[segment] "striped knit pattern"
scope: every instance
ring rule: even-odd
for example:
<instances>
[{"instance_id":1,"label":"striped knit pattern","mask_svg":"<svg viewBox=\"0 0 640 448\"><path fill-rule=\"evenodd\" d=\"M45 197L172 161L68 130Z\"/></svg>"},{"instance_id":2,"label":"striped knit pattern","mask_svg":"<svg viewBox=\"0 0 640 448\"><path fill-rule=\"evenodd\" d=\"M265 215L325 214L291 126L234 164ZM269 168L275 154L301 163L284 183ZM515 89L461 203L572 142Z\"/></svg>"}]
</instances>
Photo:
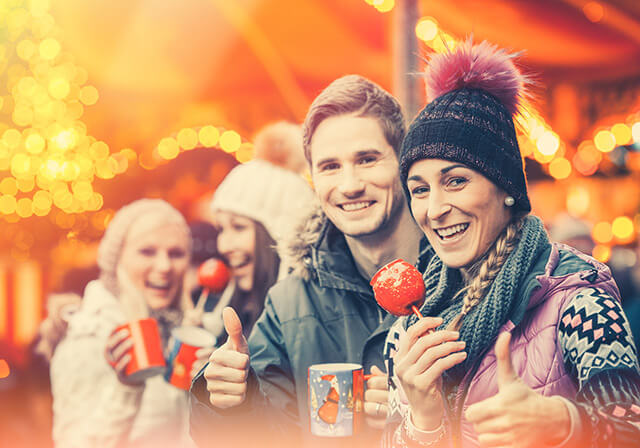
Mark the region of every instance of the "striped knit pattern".
<instances>
[{"instance_id":1,"label":"striped knit pattern","mask_svg":"<svg viewBox=\"0 0 640 448\"><path fill-rule=\"evenodd\" d=\"M468 355L465 361L448 372L454 376L459 376L471 367L473 363L491 343L498 334L500 328L509 318L511 312L521 300L529 300L529 297L518 297L517 292L528 271L541 254L550 244L545 230L539 218L529 215L523 224L519 241L497 275L485 297L471 311L465 318L460 329L460 340L465 341ZM461 311L463 303L461 296L454 301L451 300L463 285L460 272L445 266L437 255L434 255L423 276L427 293L421 312L426 316L440 316L445 320L440 328L445 328ZM406 319L405 329L415 323L418 319L413 314Z\"/></svg>"}]
</instances>

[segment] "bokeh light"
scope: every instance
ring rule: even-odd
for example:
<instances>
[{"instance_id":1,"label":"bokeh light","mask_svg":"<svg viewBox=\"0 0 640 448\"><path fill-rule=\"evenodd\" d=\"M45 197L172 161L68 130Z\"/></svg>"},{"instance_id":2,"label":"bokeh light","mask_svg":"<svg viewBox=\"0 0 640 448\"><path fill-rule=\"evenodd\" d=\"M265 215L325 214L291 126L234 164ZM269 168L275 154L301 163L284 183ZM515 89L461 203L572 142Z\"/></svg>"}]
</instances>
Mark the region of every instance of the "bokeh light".
<instances>
[{"instance_id":1,"label":"bokeh light","mask_svg":"<svg viewBox=\"0 0 640 448\"><path fill-rule=\"evenodd\" d=\"M632 130L632 134L634 142L639 143L640 143L640 122L637 122L633 124L631 128Z\"/></svg>"},{"instance_id":2,"label":"bokeh light","mask_svg":"<svg viewBox=\"0 0 640 448\"><path fill-rule=\"evenodd\" d=\"M433 18L429 17L422 17L418 22L415 29L416 35L418 38L424 41L431 41L437 36L438 32L438 28L437 24Z\"/></svg>"},{"instance_id":3,"label":"bokeh light","mask_svg":"<svg viewBox=\"0 0 640 448\"><path fill-rule=\"evenodd\" d=\"M161 140L157 148L158 154L164 159L169 160L173 159L178 156L179 152L179 146L177 141L174 138L168 137Z\"/></svg>"},{"instance_id":4,"label":"bokeh light","mask_svg":"<svg viewBox=\"0 0 640 448\"><path fill-rule=\"evenodd\" d=\"M585 187L581 187L570 188L567 194L566 203L566 207L568 212L572 215L578 217L583 216L589 209L590 204L591 200L589 192Z\"/></svg>"},{"instance_id":5,"label":"bokeh light","mask_svg":"<svg viewBox=\"0 0 640 448\"><path fill-rule=\"evenodd\" d=\"M568 178L571 173L572 169L571 164L567 159L561 157L554 160L550 162L549 167L549 174L554 178L559 180Z\"/></svg>"},{"instance_id":6,"label":"bokeh light","mask_svg":"<svg viewBox=\"0 0 640 448\"><path fill-rule=\"evenodd\" d=\"M634 225L632 219L626 216L619 216L613 220L611 228L614 237L620 240L628 240L633 237L634 233Z\"/></svg>"},{"instance_id":7,"label":"bokeh light","mask_svg":"<svg viewBox=\"0 0 640 448\"><path fill-rule=\"evenodd\" d=\"M588 20L594 23L600 22L604 16L604 8L599 2L595 1L590 1L583 6L583 12Z\"/></svg>"},{"instance_id":8,"label":"bokeh light","mask_svg":"<svg viewBox=\"0 0 640 448\"><path fill-rule=\"evenodd\" d=\"M2 379L7 378L10 374L10 368L8 362L4 359L0 359L0 379Z\"/></svg>"},{"instance_id":9,"label":"bokeh light","mask_svg":"<svg viewBox=\"0 0 640 448\"><path fill-rule=\"evenodd\" d=\"M594 139L595 146L598 150L606 153L611 151L615 148L616 144L616 140L613 134L609 131L605 130L600 130L596 135Z\"/></svg>"},{"instance_id":10,"label":"bokeh light","mask_svg":"<svg viewBox=\"0 0 640 448\"><path fill-rule=\"evenodd\" d=\"M222 133L219 140L221 148L226 152L230 153L238 150L242 142L241 137L238 133L232 130L227 130Z\"/></svg>"},{"instance_id":11,"label":"bokeh light","mask_svg":"<svg viewBox=\"0 0 640 448\"><path fill-rule=\"evenodd\" d=\"M593 250L592 252L592 256L597 260L603 263L605 263L609 261L611 254L611 249L609 246L603 245L596 245Z\"/></svg>"},{"instance_id":12,"label":"bokeh light","mask_svg":"<svg viewBox=\"0 0 640 448\"><path fill-rule=\"evenodd\" d=\"M545 131L540 137L537 141L537 147L541 154L548 156L554 155L558 150L560 142L557 135L550 131Z\"/></svg>"},{"instance_id":13,"label":"bokeh light","mask_svg":"<svg viewBox=\"0 0 640 448\"><path fill-rule=\"evenodd\" d=\"M180 147L186 150L192 149L196 147L198 143L198 133L194 130L190 128L186 128L179 131L177 135L177 141Z\"/></svg>"},{"instance_id":14,"label":"bokeh light","mask_svg":"<svg viewBox=\"0 0 640 448\"><path fill-rule=\"evenodd\" d=\"M612 227L610 223L605 221L596 223L592 230L592 237L595 242L599 244L607 244L611 242L613 238Z\"/></svg>"},{"instance_id":15,"label":"bokeh light","mask_svg":"<svg viewBox=\"0 0 640 448\"><path fill-rule=\"evenodd\" d=\"M206 147L213 147L218 144L220 136L220 132L216 127L209 125L203 127L199 130L198 137L201 144Z\"/></svg>"},{"instance_id":16,"label":"bokeh light","mask_svg":"<svg viewBox=\"0 0 640 448\"><path fill-rule=\"evenodd\" d=\"M612 126L611 131L615 139L617 145L625 145L629 143L632 139L632 135L630 127L623 123L618 123Z\"/></svg>"}]
</instances>

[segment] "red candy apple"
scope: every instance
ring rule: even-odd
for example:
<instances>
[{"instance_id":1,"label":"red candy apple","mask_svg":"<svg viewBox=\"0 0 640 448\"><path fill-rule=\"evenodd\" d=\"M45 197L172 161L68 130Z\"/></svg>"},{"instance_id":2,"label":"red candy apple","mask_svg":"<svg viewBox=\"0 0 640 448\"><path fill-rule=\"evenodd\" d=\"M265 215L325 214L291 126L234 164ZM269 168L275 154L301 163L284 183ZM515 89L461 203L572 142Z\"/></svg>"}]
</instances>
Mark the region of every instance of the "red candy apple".
<instances>
[{"instance_id":1,"label":"red candy apple","mask_svg":"<svg viewBox=\"0 0 640 448\"><path fill-rule=\"evenodd\" d=\"M230 278L230 271L223 261L212 257L201 264L198 270L198 280L201 286L215 293L221 293L226 287Z\"/></svg>"},{"instance_id":2,"label":"red candy apple","mask_svg":"<svg viewBox=\"0 0 640 448\"><path fill-rule=\"evenodd\" d=\"M421 274L414 266L401 259L396 259L379 269L373 277L370 283L373 288L375 297L380 306L396 316L402 316L410 314L413 312L420 317L419 309L424 302L425 290L424 282Z\"/></svg>"}]
</instances>

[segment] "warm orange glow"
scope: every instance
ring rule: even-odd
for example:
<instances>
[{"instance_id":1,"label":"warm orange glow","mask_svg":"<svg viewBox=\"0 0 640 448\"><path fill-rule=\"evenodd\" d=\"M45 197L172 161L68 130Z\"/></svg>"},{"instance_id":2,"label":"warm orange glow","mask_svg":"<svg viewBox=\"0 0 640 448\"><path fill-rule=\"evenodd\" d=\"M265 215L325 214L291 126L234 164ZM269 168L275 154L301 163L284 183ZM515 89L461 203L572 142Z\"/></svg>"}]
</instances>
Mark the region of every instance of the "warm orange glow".
<instances>
[{"instance_id":1,"label":"warm orange glow","mask_svg":"<svg viewBox=\"0 0 640 448\"><path fill-rule=\"evenodd\" d=\"M573 158L573 164L575 169L583 175L588 176L596 172L598 168L598 166L602 159L602 153L596 149L594 145L590 142L585 142L580 145L576 153Z\"/></svg>"},{"instance_id":2,"label":"warm orange glow","mask_svg":"<svg viewBox=\"0 0 640 448\"><path fill-rule=\"evenodd\" d=\"M625 145L631 142L632 135L630 127L623 123L618 123L612 126L611 131L614 136L617 145Z\"/></svg>"},{"instance_id":3,"label":"warm orange glow","mask_svg":"<svg viewBox=\"0 0 640 448\"><path fill-rule=\"evenodd\" d=\"M595 242L601 244L607 244L611 242L613 238L612 228L610 223L606 222L599 222L593 227L592 232L592 237Z\"/></svg>"},{"instance_id":4,"label":"warm orange glow","mask_svg":"<svg viewBox=\"0 0 640 448\"><path fill-rule=\"evenodd\" d=\"M611 151L615 148L616 144L616 140L614 136L611 132L606 130L602 130L597 133L594 139L595 146L599 150L606 153Z\"/></svg>"},{"instance_id":5,"label":"warm orange glow","mask_svg":"<svg viewBox=\"0 0 640 448\"><path fill-rule=\"evenodd\" d=\"M16 178L8 177L0 181L0 193L8 195L15 196L18 190L17 185Z\"/></svg>"},{"instance_id":6,"label":"warm orange glow","mask_svg":"<svg viewBox=\"0 0 640 448\"><path fill-rule=\"evenodd\" d=\"M0 359L0 379L2 379L7 378L10 374L10 368L8 362L4 359Z\"/></svg>"},{"instance_id":7,"label":"warm orange glow","mask_svg":"<svg viewBox=\"0 0 640 448\"><path fill-rule=\"evenodd\" d=\"M615 218L612 224L612 231L613 235L618 239L623 240L628 240L633 236L634 232L634 227L633 222L630 217L624 216L619 217Z\"/></svg>"},{"instance_id":8,"label":"warm orange glow","mask_svg":"<svg viewBox=\"0 0 640 448\"><path fill-rule=\"evenodd\" d=\"M8 310L7 277L7 271L4 265L0 265L0 340L6 340L8 336L8 323L9 319Z\"/></svg>"},{"instance_id":9,"label":"warm orange glow","mask_svg":"<svg viewBox=\"0 0 640 448\"><path fill-rule=\"evenodd\" d=\"M570 162L566 159L561 157L554 160L549 164L549 174L556 179L560 180L561 179L566 179L570 175L572 170Z\"/></svg>"},{"instance_id":10,"label":"warm orange glow","mask_svg":"<svg viewBox=\"0 0 640 448\"><path fill-rule=\"evenodd\" d=\"M6 195L2 195L0 198L0 213L7 215L14 213L16 209L17 203L15 196Z\"/></svg>"},{"instance_id":11,"label":"warm orange glow","mask_svg":"<svg viewBox=\"0 0 640 448\"><path fill-rule=\"evenodd\" d=\"M253 158L254 151L253 144L249 143L243 143L236 152L235 156L239 163L243 163L247 162Z\"/></svg>"},{"instance_id":12,"label":"warm orange glow","mask_svg":"<svg viewBox=\"0 0 640 448\"><path fill-rule=\"evenodd\" d=\"M585 4L583 8L583 12L589 21L596 23L600 22L604 16L604 9L600 2L592 1Z\"/></svg>"},{"instance_id":13,"label":"warm orange glow","mask_svg":"<svg viewBox=\"0 0 640 448\"><path fill-rule=\"evenodd\" d=\"M438 32L438 28L437 24L433 18L429 17L424 17L418 21L415 29L416 35L418 38L424 41L431 41L437 36Z\"/></svg>"},{"instance_id":14,"label":"warm orange glow","mask_svg":"<svg viewBox=\"0 0 640 448\"><path fill-rule=\"evenodd\" d=\"M601 262L606 263L609 259L611 255L611 248L607 246L601 245L596 245L593 250L592 255L595 259Z\"/></svg>"},{"instance_id":15,"label":"warm orange glow","mask_svg":"<svg viewBox=\"0 0 640 448\"><path fill-rule=\"evenodd\" d=\"M576 187L569 190L566 200L566 207L568 211L571 215L579 217L584 215L588 210L591 202L589 193L587 189L582 187Z\"/></svg>"},{"instance_id":16,"label":"warm orange glow","mask_svg":"<svg viewBox=\"0 0 640 448\"><path fill-rule=\"evenodd\" d=\"M25 345L31 342L37 333L38 327L41 320L41 306L42 284L41 267L34 261L24 261L15 265L14 270L13 295L15 307L14 310L14 339L18 344Z\"/></svg>"}]
</instances>

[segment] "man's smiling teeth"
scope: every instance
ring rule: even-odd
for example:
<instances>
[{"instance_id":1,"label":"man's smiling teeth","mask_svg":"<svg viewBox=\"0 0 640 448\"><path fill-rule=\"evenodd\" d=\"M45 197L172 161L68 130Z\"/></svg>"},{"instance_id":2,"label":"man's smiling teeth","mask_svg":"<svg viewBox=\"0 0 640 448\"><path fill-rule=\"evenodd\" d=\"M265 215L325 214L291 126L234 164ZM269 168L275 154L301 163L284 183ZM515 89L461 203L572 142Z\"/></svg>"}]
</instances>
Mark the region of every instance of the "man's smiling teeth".
<instances>
[{"instance_id":1,"label":"man's smiling teeth","mask_svg":"<svg viewBox=\"0 0 640 448\"><path fill-rule=\"evenodd\" d=\"M374 202L370 201L363 202L365 201L361 202L344 204L340 205L341 208L346 211L354 211L366 208L370 206L370 205Z\"/></svg>"},{"instance_id":2,"label":"man's smiling teeth","mask_svg":"<svg viewBox=\"0 0 640 448\"><path fill-rule=\"evenodd\" d=\"M442 238L446 238L455 235L464 231L468 228L469 224L465 223L466 224L460 224L444 228L434 229L438 236Z\"/></svg>"}]
</instances>

